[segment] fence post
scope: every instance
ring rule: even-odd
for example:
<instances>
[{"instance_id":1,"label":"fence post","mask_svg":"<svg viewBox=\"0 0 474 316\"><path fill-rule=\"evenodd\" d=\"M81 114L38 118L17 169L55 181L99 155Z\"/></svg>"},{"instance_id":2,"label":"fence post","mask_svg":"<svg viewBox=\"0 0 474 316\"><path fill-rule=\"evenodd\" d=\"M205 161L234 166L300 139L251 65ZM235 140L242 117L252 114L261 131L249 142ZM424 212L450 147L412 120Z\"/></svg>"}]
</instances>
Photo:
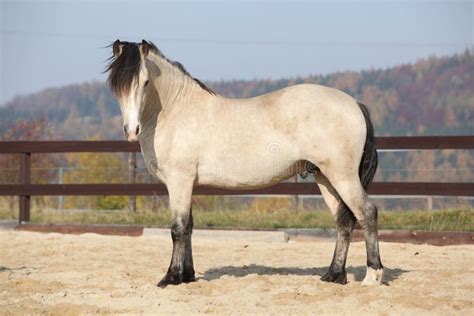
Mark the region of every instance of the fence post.
<instances>
[{"instance_id":1,"label":"fence post","mask_svg":"<svg viewBox=\"0 0 474 316\"><path fill-rule=\"evenodd\" d=\"M58 209L62 211L64 208L64 196L62 195L61 194L58 198ZM59 167L58 172L58 182L59 184L63 184L63 167Z\"/></svg>"},{"instance_id":2,"label":"fence post","mask_svg":"<svg viewBox=\"0 0 474 316\"><path fill-rule=\"evenodd\" d=\"M30 184L30 180L31 154L29 153L20 153L20 184L24 185L26 184ZM30 195L23 195L19 197L19 223L26 222L30 220Z\"/></svg>"},{"instance_id":3,"label":"fence post","mask_svg":"<svg viewBox=\"0 0 474 316\"><path fill-rule=\"evenodd\" d=\"M432 211L433 209L433 196L428 196L427 199L427 209L428 211Z\"/></svg>"},{"instance_id":4,"label":"fence post","mask_svg":"<svg viewBox=\"0 0 474 316\"><path fill-rule=\"evenodd\" d=\"M129 155L129 179L129 183L135 183L136 181L136 170L137 166L136 161L136 153L132 151ZM134 212L136 212L136 197L134 194L133 196L129 196L129 209Z\"/></svg>"}]
</instances>

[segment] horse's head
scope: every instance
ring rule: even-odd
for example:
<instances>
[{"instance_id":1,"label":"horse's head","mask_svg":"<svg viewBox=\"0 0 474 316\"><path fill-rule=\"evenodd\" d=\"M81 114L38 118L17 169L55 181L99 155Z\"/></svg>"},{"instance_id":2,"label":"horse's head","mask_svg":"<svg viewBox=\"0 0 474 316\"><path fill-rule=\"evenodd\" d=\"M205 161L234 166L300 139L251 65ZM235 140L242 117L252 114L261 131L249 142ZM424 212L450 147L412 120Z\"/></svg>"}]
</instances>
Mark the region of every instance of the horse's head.
<instances>
[{"instance_id":1,"label":"horse's head","mask_svg":"<svg viewBox=\"0 0 474 316\"><path fill-rule=\"evenodd\" d=\"M149 52L154 45L144 40L140 43L121 42L117 40L111 45L113 49L113 54L110 59L110 62L106 70L109 72L108 83L112 91L118 99L123 117L123 127L127 140L131 142L137 141L140 133L140 117L143 109L147 93L149 89L149 78L145 60Z\"/></svg>"}]
</instances>

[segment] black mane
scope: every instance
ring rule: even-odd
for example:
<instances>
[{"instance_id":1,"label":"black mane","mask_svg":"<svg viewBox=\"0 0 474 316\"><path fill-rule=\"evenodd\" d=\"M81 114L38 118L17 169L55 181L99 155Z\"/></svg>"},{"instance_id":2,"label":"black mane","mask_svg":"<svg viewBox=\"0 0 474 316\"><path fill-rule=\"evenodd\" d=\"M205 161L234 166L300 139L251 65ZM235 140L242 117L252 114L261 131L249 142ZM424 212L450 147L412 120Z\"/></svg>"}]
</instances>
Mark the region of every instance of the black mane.
<instances>
[{"instance_id":1,"label":"black mane","mask_svg":"<svg viewBox=\"0 0 474 316\"><path fill-rule=\"evenodd\" d=\"M113 93L119 96L129 93L133 80L138 79L141 63L141 57L138 43L126 42L119 42L122 46L121 52L117 58L113 55L108 59L108 63L105 72L110 72L107 82L108 82L109 86ZM199 80L191 76L181 63L169 60L153 43L149 42L150 50L157 54L168 62L184 74L192 79L204 90L213 95L216 95L212 90ZM113 45L112 43L109 47Z\"/></svg>"}]
</instances>

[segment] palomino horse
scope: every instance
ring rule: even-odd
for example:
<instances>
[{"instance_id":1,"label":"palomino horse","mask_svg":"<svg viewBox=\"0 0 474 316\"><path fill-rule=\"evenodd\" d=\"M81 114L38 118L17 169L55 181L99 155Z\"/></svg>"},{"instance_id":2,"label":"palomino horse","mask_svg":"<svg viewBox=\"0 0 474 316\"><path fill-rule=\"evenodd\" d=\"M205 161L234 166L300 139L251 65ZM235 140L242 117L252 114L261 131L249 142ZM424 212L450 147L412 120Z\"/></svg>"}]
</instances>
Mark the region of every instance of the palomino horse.
<instances>
[{"instance_id":1,"label":"palomino horse","mask_svg":"<svg viewBox=\"0 0 474 316\"><path fill-rule=\"evenodd\" d=\"M246 99L229 99L218 95L188 73L181 64L169 60L150 42L133 43L117 41L112 44L113 53L106 71L110 72L108 82L120 105L123 117L125 134L129 141L139 141L147 169L167 186L172 216L171 234L173 242L171 263L165 276L159 283L159 287L195 281L191 240L193 225L191 198L194 184L245 190L270 186L297 174L313 173L317 184L337 223L337 241L331 265L320 280L346 284L345 264L352 231L357 220L364 230L367 254L367 271L362 285L382 284L383 268L379 255L376 206L369 200L365 190L372 180L377 167L377 154L374 144L373 127L366 107L342 91L313 84L295 85L260 96Z\"/></svg>"}]
</instances>

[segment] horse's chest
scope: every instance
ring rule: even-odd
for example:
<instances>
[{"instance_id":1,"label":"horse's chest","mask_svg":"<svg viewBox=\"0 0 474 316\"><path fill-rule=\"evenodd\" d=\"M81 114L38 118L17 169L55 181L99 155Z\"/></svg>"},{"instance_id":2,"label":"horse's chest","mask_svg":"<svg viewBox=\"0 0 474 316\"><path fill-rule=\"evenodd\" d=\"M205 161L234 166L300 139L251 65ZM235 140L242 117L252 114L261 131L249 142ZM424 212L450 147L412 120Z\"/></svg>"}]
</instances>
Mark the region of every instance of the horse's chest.
<instances>
[{"instance_id":1,"label":"horse's chest","mask_svg":"<svg viewBox=\"0 0 474 316\"><path fill-rule=\"evenodd\" d=\"M161 182L165 182L165 173L166 167L165 161L168 159L162 155L159 151L155 150L156 146L151 142L146 144L141 143L141 148L145 166L149 173L158 178Z\"/></svg>"},{"instance_id":2,"label":"horse's chest","mask_svg":"<svg viewBox=\"0 0 474 316\"><path fill-rule=\"evenodd\" d=\"M166 183L166 179L169 174L184 173L193 173L195 169L191 166L196 165L192 153L182 152L175 147L179 146L172 146L172 144L163 137L157 137L155 134L155 138L151 141L141 143L142 152L144 159L145 166L150 173L158 178L162 182Z\"/></svg>"}]
</instances>

